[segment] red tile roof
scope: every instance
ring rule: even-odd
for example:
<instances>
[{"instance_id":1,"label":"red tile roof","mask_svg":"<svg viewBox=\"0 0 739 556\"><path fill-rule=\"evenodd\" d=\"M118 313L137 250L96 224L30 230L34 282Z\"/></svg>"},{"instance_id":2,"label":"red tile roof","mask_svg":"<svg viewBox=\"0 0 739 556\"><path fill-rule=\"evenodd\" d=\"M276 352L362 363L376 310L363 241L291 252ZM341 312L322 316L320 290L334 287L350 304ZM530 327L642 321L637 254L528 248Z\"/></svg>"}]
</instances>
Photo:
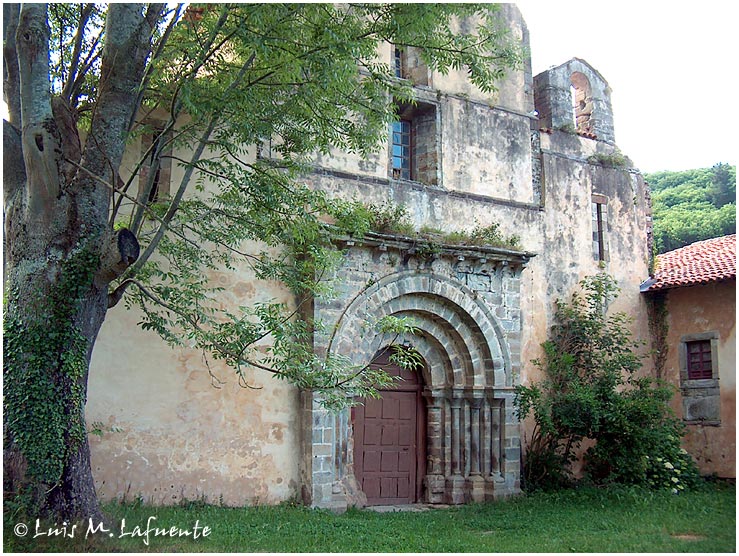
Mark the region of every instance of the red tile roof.
<instances>
[{"instance_id":1,"label":"red tile roof","mask_svg":"<svg viewBox=\"0 0 739 556\"><path fill-rule=\"evenodd\" d=\"M640 286L642 292L662 290L666 289L692 286L736 278L736 234L701 241L657 256L654 275Z\"/></svg>"}]
</instances>

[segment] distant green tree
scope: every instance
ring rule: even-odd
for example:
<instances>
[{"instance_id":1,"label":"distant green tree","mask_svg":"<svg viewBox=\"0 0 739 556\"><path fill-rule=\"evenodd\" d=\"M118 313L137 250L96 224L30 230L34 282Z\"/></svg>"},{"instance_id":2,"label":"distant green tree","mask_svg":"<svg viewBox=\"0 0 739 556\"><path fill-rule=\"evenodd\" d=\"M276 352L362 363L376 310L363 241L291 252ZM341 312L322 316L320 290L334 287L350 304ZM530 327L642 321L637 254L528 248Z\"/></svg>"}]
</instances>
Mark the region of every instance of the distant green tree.
<instances>
[{"instance_id":1,"label":"distant green tree","mask_svg":"<svg viewBox=\"0 0 739 556\"><path fill-rule=\"evenodd\" d=\"M722 207L725 205L736 201L736 168L724 163L719 163L712 167L713 173L711 187L709 191L709 196L715 207Z\"/></svg>"},{"instance_id":2,"label":"distant green tree","mask_svg":"<svg viewBox=\"0 0 739 556\"><path fill-rule=\"evenodd\" d=\"M710 168L699 169L677 172L661 172L645 175L653 193L652 197L654 224L654 235L657 252L662 253L685 246L693 242L734 233L736 232L736 167L721 162Z\"/></svg>"}]
</instances>

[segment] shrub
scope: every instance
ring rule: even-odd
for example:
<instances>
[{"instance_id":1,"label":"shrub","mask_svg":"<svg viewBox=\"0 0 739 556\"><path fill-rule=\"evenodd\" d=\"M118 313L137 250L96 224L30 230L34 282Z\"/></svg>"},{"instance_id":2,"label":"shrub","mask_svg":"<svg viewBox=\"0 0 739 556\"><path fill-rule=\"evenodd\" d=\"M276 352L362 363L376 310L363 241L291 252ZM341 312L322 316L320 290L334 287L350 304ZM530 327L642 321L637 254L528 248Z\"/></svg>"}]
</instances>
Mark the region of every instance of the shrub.
<instances>
[{"instance_id":1,"label":"shrub","mask_svg":"<svg viewBox=\"0 0 739 556\"><path fill-rule=\"evenodd\" d=\"M350 235L360 237L370 231L382 233L395 233L405 235L412 235L415 230L407 209L404 205L396 205L388 201L377 204L365 205L357 201L348 203L337 202L333 212L336 226Z\"/></svg>"},{"instance_id":2,"label":"shrub","mask_svg":"<svg viewBox=\"0 0 739 556\"><path fill-rule=\"evenodd\" d=\"M599 274L581 281L584 294L574 294L571 303L557 302L555 321L549 340L543 344L544 358L533 362L545 372L541 383L517 387L515 406L520 419L533 414L535 425L528 447L524 469L524 480L528 489L545 489L560 488L573 482L571 468L577 449L586 437L596 442L585 454L585 470L588 479L598 484L609 483L636 484L657 488L669 488L677 491L694 486L699 477L695 464L679 445L684 426L671 412L668 403L672 395L672 389L649 378L636 376L644 356L638 354L641 343L634 340L627 327L631 319L623 313L608 314L607 308L618 292L615 280L606 274Z\"/></svg>"}]
</instances>

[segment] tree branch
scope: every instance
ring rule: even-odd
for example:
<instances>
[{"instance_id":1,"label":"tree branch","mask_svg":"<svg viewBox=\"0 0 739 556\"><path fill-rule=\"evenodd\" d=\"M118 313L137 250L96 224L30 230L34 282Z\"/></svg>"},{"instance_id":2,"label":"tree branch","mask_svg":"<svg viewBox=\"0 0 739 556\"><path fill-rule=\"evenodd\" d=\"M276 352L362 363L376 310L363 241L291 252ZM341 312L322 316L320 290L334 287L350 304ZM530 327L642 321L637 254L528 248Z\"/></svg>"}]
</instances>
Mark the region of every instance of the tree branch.
<instances>
[{"instance_id":1,"label":"tree branch","mask_svg":"<svg viewBox=\"0 0 739 556\"><path fill-rule=\"evenodd\" d=\"M175 26L179 21L185 4L179 3L175 9L173 15L164 32L157 42L150 59L145 73L138 91L138 97L136 103L137 106L141 106L143 102L144 96L146 90L155 66L156 61L161 55ZM132 120L129 125L129 129L133 128L135 115L135 112L132 116Z\"/></svg>"},{"instance_id":2,"label":"tree branch","mask_svg":"<svg viewBox=\"0 0 739 556\"><path fill-rule=\"evenodd\" d=\"M85 30L88 20L92 13L94 8L94 4L86 4L81 7L79 19L74 39L74 45L66 82L61 94L71 105L75 105L72 103L71 92L73 91L79 65L82 45L84 38ZM63 50L60 47L60 52Z\"/></svg>"},{"instance_id":3,"label":"tree branch","mask_svg":"<svg viewBox=\"0 0 739 556\"><path fill-rule=\"evenodd\" d=\"M24 159L28 180L26 191L26 205L27 217L34 221L48 221L61 188L59 167L61 163L61 139L52 113L49 74L49 30L45 5L35 4L24 4L21 10L20 17L15 36L20 82L21 115Z\"/></svg>"},{"instance_id":4,"label":"tree branch","mask_svg":"<svg viewBox=\"0 0 739 556\"><path fill-rule=\"evenodd\" d=\"M210 136L218 123L218 115L214 115L206 129L201 135L194 153L191 158L191 163L187 166L179 187L177 192L170 202L168 210L164 217L164 224L168 225L174 216L184 195L189 185L196 164L202 156ZM160 226L144 253L137 262L134 267L134 273L140 269L148 260L155 250L164 234L164 227ZM227 97L228 93L238 86L246 72L254 61L256 55L252 54L242 67L239 73L228 86L224 92L223 97Z\"/></svg>"},{"instance_id":5,"label":"tree branch","mask_svg":"<svg viewBox=\"0 0 739 556\"><path fill-rule=\"evenodd\" d=\"M132 94L141 82L150 50L151 38L155 27L144 17L141 5L132 4L110 3L106 20L105 39L96 109L93 116L83 158L86 169L98 176L110 175L111 181L115 182L125 147L125 140L132 114L137 110L136 95ZM107 224L110 199L113 193L108 188L90 194L85 217L97 226ZM86 183L94 191L98 186L87 178ZM157 4L150 9L162 9L163 4Z\"/></svg>"},{"instance_id":6,"label":"tree branch","mask_svg":"<svg viewBox=\"0 0 739 556\"><path fill-rule=\"evenodd\" d=\"M160 299L149 291L146 287L137 280L130 278L125 280L119 285L114 294L119 290L124 290L130 285L135 285L142 294L158 305L180 316L197 331L206 334L206 332L199 324L196 320L176 307ZM277 375L283 375L284 373L275 369L245 358L241 354L234 352L213 339L209 339L209 344L221 354L230 358L238 364L245 364L271 373Z\"/></svg>"},{"instance_id":7,"label":"tree branch","mask_svg":"<svg viewBox=\"0 0 739 556\"><path fill-rule=\"evenodd\" d=\"M4 98L8 107L9 119L10 123L19 128L21 127L21 112L20 83L16 45L16 32L19 21L19 4L3 3L3 16L4 22L3 31L4 53Z\"/></svg>"}]
</instances>

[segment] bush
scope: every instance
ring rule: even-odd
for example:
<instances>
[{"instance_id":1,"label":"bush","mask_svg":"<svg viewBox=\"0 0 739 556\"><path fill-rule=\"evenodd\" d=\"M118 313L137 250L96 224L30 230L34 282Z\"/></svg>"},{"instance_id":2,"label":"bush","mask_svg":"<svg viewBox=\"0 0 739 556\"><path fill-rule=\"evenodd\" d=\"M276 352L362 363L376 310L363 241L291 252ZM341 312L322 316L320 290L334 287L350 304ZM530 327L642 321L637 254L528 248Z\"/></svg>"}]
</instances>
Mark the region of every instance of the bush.
<instances>
[{"instance_id":1,"label":"bush","mask_svg":"<svg viewBox=\"0 0 739 556\"><path fill-rule=\"evenodd\" d=\"M668 404L673 392L669 387L648 378L635 376L644 358L639 353L640 343L634 340L627 326L631 320L623 313L608 314L607 308L618 292L615 281L605 273L581 281L584 295L575 293L570 304L558 301L550 339L543 344L544 358L533 362L544 371L545 378L541 383L517 387L515 403L519 419L533 414L535 427L528 445L524 469L524 485L528 490L561 488L574 482L570 466L583 439L588 438L596 442L585 454L585 470L587 479L597 484L613 483L642 485L654 488L669 488L676 492L694 486L699 479L696 465L679 444L684 425L672 414Z\"/></svg>"}]
</instances>

